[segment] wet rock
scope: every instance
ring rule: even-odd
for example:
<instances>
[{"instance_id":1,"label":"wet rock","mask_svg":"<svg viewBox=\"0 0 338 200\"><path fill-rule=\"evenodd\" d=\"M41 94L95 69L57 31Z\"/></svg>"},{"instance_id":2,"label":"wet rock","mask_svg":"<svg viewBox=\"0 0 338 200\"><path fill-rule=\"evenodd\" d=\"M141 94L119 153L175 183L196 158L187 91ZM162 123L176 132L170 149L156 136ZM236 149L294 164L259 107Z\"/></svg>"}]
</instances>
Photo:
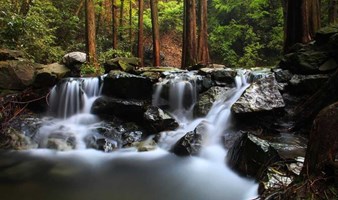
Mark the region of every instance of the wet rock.
<instances>
[{"instance_id":1,"label":"wet rock","mask_svg":"<svg viewBox=\"0 0 338 200\"><path fill-rule=\"evenodd\" d=\"M105 115L111 116L112 115L122 119L139 122L142 121L145 112L147 107L150 103L146 101L136 100L126 100L109 97L101 97L94 101L91 111L91 112L100 116Z\"/></svg>"},{"instance_id":2,"label":"wet rock","mask_svg":"<svg viewBox=\"0 0 338 200\"><path fill-rule=\"evenodd\" d=\"M109 73L104 79L104 84L102 90L103 95L104 95L121 98L130 99L151 99L152 93L152 88L153 84L151 80L148 78L127 73L120 71L115 71L113 70L109 72Z\"/></svg>"},{"instance_id":3,"label":"wet rock","mask_svg":"<svg viewBox=\"0 0 338 200\"><path fill-rule=\"evenodd\" d=\"M156 142L151 139L147 139L147 140L139 142L134 143L133 146L135 146L139 152L145 152L154 150L158 147L157 146Z\"/></svg>"},{"instance_id":4,"label":"wet rock","mask_svg":"<svg viewBox=\"0 0 338 200\"><path fill-rule=\"evenodd\" d=\"M99 150L106 152L111 152L118 147L115 146L117 145L115 145L109 141L105 138L100 138L96 140L96 145L97 145L96 149Z\"/></svg>"},{"instance_id":5,"label":"wet rock","mask_svg":"<svg viewBox=\"0 0 338 200\"><path fill-rule=\"evenodd\" d=\"M0 49L0 61L15 60L22 60L24 57L24 53L20 51L14 50L4 49Z\"/></svg>"},{"instance_id":6,"label":"wet rock","mask_svg":"<svg viewBox=\"0 0 338 200\"><path fill-rule=\"evenodd\" d=\"M61 133L53 133L49 135L46 142L46 146L43 145L39 147L44 147L49 149L53 149L61 151L67 151L72 150L76 148L76 138L74 134L72 133L63 133L59 132Z\"/></svg>"},{"instance_id":7,"label":"wet rock","mask_svg":"<svg viewBox=\"0 0 338 200\"><path fill-rule=\"evenodd\" d=\"M336 69L338 66L337 61L332 58L328 60L319 67L319 70L323 72L331 71Z\"/></svg>"},{"instance_id":8,"label":"wet rock","mask_svg":"<svg viewBox=\"0 0 338 200\"><path fill-rule=\"evenodd\" d=\"M140 131L127 131L122 134L123 147L129 147L134 146L135 143L141 142L143 133Z\"/></svg>"},{"instance_id":9,"label":"wet rock","mask_svg":"<svg viewBox=\"0 0 338 200\"><path fill-rule=\"evenodd\" d=\"M192 131L185 134L182 138L178 140L174 146L172 147L170 151L175 154L179 156L183 156L198 155L202 147L203 137L205 133L205 124L201 123Z\"/></svg>"},{"instance_id":10,"label":"wet rock","mask_svg":"<svg viewBox=\"0 0 338 200\"><path fill-rule=\"evenodd\" d=\"M257 137L251 134L245 133L235 143L231 149L230 147L227 157L227 161L230 167L236 171L244 175L248 175L260 179L264 174L265 168L271 164L280 160L279 156L277 152L268 142Z\"/></svg>"},{"instance_id":11,"label":"wet rock","mask_svg":"<svg viewBox=\"0 0 338 200\"><path fill-rule=\"evenodd\" d=\"M25 150L36 147L36 144L35 144L27 137L20 131L14 128L10 127L1 132L0 137L0 149L5 150Z\"/></svg>"},{"instance_id":12,"label":"wet rock","mask_svg":"<svg viewBox=\"0 0 338 200\"><path fill-rule=\"evenodd\" d=\"M172 117L165 111L159 108L154 106L150 106L146 111L144 114L145 123L150 127L150 130L152 130L156 133L158 133L165 130L172 130L176 129L179 125L176 120Z\"/></svg>"},{"instance_id":13,"label":"wet rock","mask_svg":"<svg viewBox=\"0 0 338 200\"><path fill-rule=\"evenodd\" d=\"M36 72L37 64L27 61L21 61L14 60L10 61L0 61L0 88L6 89L21 90L22 90L32 85L34 81Z\"/></svg>"},{"instance_id":14,"label":"wet rock","mask_svg":"<svg viewBox=\"0 0 338 200\"><path fill-rule=\"evenodd\" d=\"M273 71L277 82L282 83L287 83L290 79L291 81L292 76L293 76L291 72L289 70L285 70L278 68L276 69L271 70Z\"/></svg>"},{"instance_id":15,"label":"wet rock","mask_svg":"<svg viewBox=\"0 0 338 200\"><path fill-rule=\"evenodd\" d=\"M42 65L37 69L37 73L36 78L34 82L34 86L38 88L49 87L50 87L54 85L61 79L70 75L70 69L69 69L64 65L58 63L55 63L47 65Z\"/></svg>"},{"instance_id":16,"label":"wet rock","mask_svg":"<svg viewBox=\"0 0 338 200\"><path fill-rule=\"evenodd\" d=\"M268 75L264 77L265 78L260 79L256 82L252 83L245 91L239 99L233 105L231 110L235 113L249 113L254 112L267 111L272 110L277 108L281 108L285 106L281 93L279 92L277 83L273 74Z\"/></svg>"},{"instance_id":17,"label":"wet rock","mask_svg":"<svg viewBox=\"0 0 338 200\"><path fill-rule=\"evenodd\" d=\"M329 75L323 74L318 74L316 75L294 75L290 81L288 86L288 90L293 94L300 95L309 94L313 94L321 88L329 78Z\"/></svg>"},{"instance_id":18,"label":"wet rock","mask_svg":"<svg viewBox=\"0 0 338 200\"><path fill-rule=\"evenodd\" d=\"M215 85L215 82L212 80L211 75L205 75L203 76L198 76L197 79L197 91L200 93L202 93L206 91L211 88L211 87Z\"/></svg>"},{"instance_id":19,"label":"wet rock","mask_svg":"<svg viewBox=\"0 0 338 200\"><path fill-rule=\"evenodd\" d=\"M126 72L130 72L135 70L134 69L139 65L139 58L133 57L129 58L125 57L119 57L107 61L102 65L104 65L105 73L108 73L112 70L121 70Z\"/></svg>"},{"instance_id":20,"label":"wet rock","mask_svg":"<svg viewBox=\"0 0 338 200\"><path fill-rule=\"evenodd\" d=\"M208 113L214 102L224 95L227 91L231 89L232 88L226 87L215 86L213 87L212 87L208 90L200 95L195 107L194 113L198 116L204 116Z\"/></svg>"},{"instance_id":21,"label":"wet rock","mask_svg":"<svg viewBox=\"0 0 338 200\"><path fill-rule=\"evenodd\" d=\"M230 86L234 84L234 80L237 74L237 71L234 70L229 68L203 68L199 70L198 74L203 75L210 75L215 84L219 86Z\"/></svg>"}]
</instances>

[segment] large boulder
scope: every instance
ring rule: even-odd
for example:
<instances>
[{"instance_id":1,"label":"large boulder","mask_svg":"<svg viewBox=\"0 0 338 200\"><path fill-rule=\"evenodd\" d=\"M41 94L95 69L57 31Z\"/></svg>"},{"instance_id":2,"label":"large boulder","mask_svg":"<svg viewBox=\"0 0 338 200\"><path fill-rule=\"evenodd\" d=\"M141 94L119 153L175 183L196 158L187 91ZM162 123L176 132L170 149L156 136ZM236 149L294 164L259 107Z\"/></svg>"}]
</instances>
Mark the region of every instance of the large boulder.
<instances>
[{"instance_id":1,"label":"large boulder","mask_svg":"<svg viewBox=\"0 0 338 200\"><path fill-rule=\"evenodd\" d=\"M152 88L153 84L151 80L151 79L141 76L139 76L120 71L114 70L113 70L109 72L109 73L104 79L104 84L102 90L102 94L105 95L119 98L130 99L151 99L152 93Z\"/></svg>"},{"instance_id":2,"label":"large boulder","mask_svg":"<svg viewBox=\"0 0 338 200\"><path fill-rule=\"evenodd\" d=\"M278 89L278 85L273 74L271 74L264 77L253 83L249 86L238 100L233 104L232 109L233 113L248 113L273 110L277 108L281 108L285 106L284 101L281 94Z\"/></svg>"},{"instance_id":3,"label":"large boulder","mask_svg":"<svg viewBox=\"0 0 338 200\"><path fill-rule=\"evenodd\" d=\"M0 49L0 61L15 60L22 60L24 57L24 53L20 51L14 50L4 49Z\"/></svg>"},{"instance_id":4,"label":"large boulder","mask_svg":"<svg viewBox=\"0 0 338 200\"><path fill-rule=\"evenodd\" d=\"M210 75L215 84L219 86L230 86L234 84L235 83L234 81L237 74L237 71L233 69L229 68L201 68L198 73L201 75Z\"/></svg>"},{"instance_id":5,"label":"large boulder","mask_svg":"<svg viewBox=\"0 0 338 200\"><path fill-rule=\"evenodd\" d=\"M194 113L198 116L203 116L207 115L212 106L214 102L222 97L227 91L231 89L232 88L225 87L216 86L212 87L208 90L200 95L195 107Z\"/></svg>"},{"instance_id":6,"label":"large boulder","mask_svg":"<svg viewBox=\"0 0 338 200\"><path fill-rule=\"evenodd\" d=\"M292 94L301 95L308 94L312 94L314 93L324 85L329 78L329 75L323 74L319 74L315 75L294 75L292 78L289 82L288 89Z\"/></svg>"},{"instance_id":7,"label":"large boulder","mask_svg":"<svg viewBox=\"0 0 338 200\"><path fill-rule=\"evenodd\" d=\"M178 140L174 146L172 147L170 151L179 156L188 156L193 155L195 156L199 154L201 150L203 141L204 135L206 131L206 127L204 123L201 123L192 131L185 134L182 138Z\"/></svg>"},{"instance_id":8,"label":"large boulder","mask_svg":"<svg viewBox=\"0 0 338 200\"><path fill-rule=\"evenodd\" d=\"M317 31L315 36L316 44L318 45L325 44L330 41L330 38L334 35L338 33L338 26L327 26L322 28L318 31Z\"/></svg>"},{"instance_id":9,"label":"large boulder","mask_svg":"<svg viewBox=\"0 0 338 200\"><path fill-rule=\"evenodd\" d=\"M179 125L176 120L172 117L165 111L159 108L154 106L150 106L144 114L145 124L147 124L150 128L150 129L156 133L158 133L165 130L172 130L176 129Z\"/></svg>"},{"instance_id":10,"label":"large boulder","mask_svg":"<svg viewBox=\"0 0 338 200\"><path fill-rule=\"evenodd\" d=\"M122 119L139 122L141 122L143 118L145 112L149 104L147 101L133 100L127 100L108 97L103 96L99 98L94 102L92 107L91 112L98 115L112 115Z\"/></svg>"},{"instance_id":11,"label":"large boulder","mask_svg":"<svg viewBox=\"0 0 338 200\"><path fill-rule=\"evenodd\" d=\"M244 175L248 175L257 179L261 179L264 174L266 167L275 162L280 160L278 153L268 142L257 137L251 134L245 133L236 141L232 148L230 148L227 157L227 161L230 167L236 171Z\"/></svg>"},{"instance_id":12,"label":"large boulder","mask_svg":"<svg viewBox=\"0 0 338 200\"><path fill-rule=\"evenodd\" d=\"M6 89L21 90L22 90L32 85L34 81L36 73L37 64L27 61L22 61L13 60L9 61L0 61L0 88Z\"/></svg>"},{"instance_id":13,"label":"large boulder","mask_svg":"<svg viewBox=\"0 0 338 200\"><path fill-rule=\"evenodd\" d=\"M130 72L134 70L139 64L139 58L133 57L129 58L125 57L118 57L110 60L108 60L102 65L104 65L105 73L109 73L112 70L121 70L126 72Z\"/></svg>"},{"instance_id":14,"label":"large boulder","mask_svg":"<svg viewBox=\"0 0 338 200\"><path fill-rule=\"evenodd\" d=\"M62 61L62 63L66 66L70 68L72 68L76 65L85 63L86 61L86 53L80 52L70 52L63 56Z\"/></svg>"},{"instance_id":15,"label":"large boulder","mask_svg":"<svg viewBox=\"0 0 338 200\"><path fill-rule=\"evenodd\" d=\"M50 87L54 85L61 79L68 76L70 73L70 69L68 69L65 65L57 63L52 63L54 64L42 65L37 69L37 73L36 78L34 84L34 86L39 88L46 87Z\"/></svg>"}]
</instances>

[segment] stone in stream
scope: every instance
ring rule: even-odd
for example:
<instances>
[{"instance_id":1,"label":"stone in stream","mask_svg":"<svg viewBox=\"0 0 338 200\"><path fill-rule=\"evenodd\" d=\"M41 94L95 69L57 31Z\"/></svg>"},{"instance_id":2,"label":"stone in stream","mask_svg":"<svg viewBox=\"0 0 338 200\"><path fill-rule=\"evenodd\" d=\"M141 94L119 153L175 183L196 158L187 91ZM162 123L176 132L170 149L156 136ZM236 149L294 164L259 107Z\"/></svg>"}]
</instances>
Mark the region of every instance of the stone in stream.
<instances>
[{"instance_id":1,"label":"stone in stream","mask_svg":"<svg viewBox=\"0 0 338 200\"><path fill-rule=\"evenodd\" d=\"M215 84L219 86L231 86L234 84L234 80L237 74L237 71L229 68L203 68L199 70L198 74L203 75L205 76L210 75Z\"/></svg>"},{"instance_id":2,"label":"stone in stream","mask_svg":"<svg viewBox=\"0 0 338 200\"><path fill-rule=\"evenodd\" d=\"M70 75L70 69L68 69L65 65L57 63L53 63L53 64L44 65L40 65L38 69L37 70L37 74L34 82L34 86L38 88L50 87L54 85L61 79Z\"/></svg>"},{"instance_id":3,"label":"stone in stream","mask_svg":"<svg viewBox=\"0 0 338 200\"><path fill-rule=\"evenodd\" d=\"M153 83L152 83L151 79L141 76L135 75L120 71L114 70L113 70L109 72L109 73L104 79L104 84L102 90L102 94L105 95L113 97L128 99L151 99Z\"/></svg>"},{"instance_id":4,"label":"stone in stream","mask_svg":"<svg viewBox=\"0 0 338 200\"><path fill-rule=\"evenodd\" d=\"M316 75L294 75L290 81L289 80L288 90L291 93L297 95L312 94L319 90L325 83L329 78L330 76L326 74L318 74Z\"/></svg>"},{"instance_id":5,"label":"stone in stream","mask_svg":"<svg viewBox=\"0 0 338 200\"><path fill-rule=\"evenodd\" d=\"M194 130L185 134L182 138L178 140L174 146L172 147L170 151L175 154L179 156L188 156L193 155L195 156L199 154L202 147L203 137L204 139L204 134L206 134L206 126L204 123L200 123Z\"/></svg>"},{"instance_id":6,"label":"stone in stream","mask_svg":"<svg viewBox=\"0 0 338 200\"><path fill-rule=\"evenodd\" d=\"M248 87L239 99L235 102L231 108L233 112L237 114L242 113L248 113L266 111L272 110L278 108L282 108L285 106L284 101L280 92L278 88L278 85L273 74L269 74L271 75L267 75L253 83Z\"/></svg>"},{"instance_id":7,"label":"stone in stream","mask_svg":"<svg viewBox=\"0 0 338 200\"><path fill-rule=\"evenodd\" d=\"M241 136L229 150L227 156L227 162L231 168L240 173L254 177L258 179L258 180L264 176L264 171L266 167L275 162L280 160L279 154L268 142L257 137L251 134L246 133Z\"/></svg>"},{"instance_id":8,"label":"stone in stream","mask_svg":"<svg viewBox=\"0 0 338 200\"><path fill-rule=\"evenodd\" d=\"M154 106L150 106L146 111L144 114L145 125L146 123L150 128L152 130L156 133L158 133L165 130L172 130L176 129L179 125L178 122L165 111L159 108Z\"/></svg>"},{"instance_id":9,"label":"stone in stream","mask_svg":"<svg viewBox=\"0 0 338 200\"><path fill-rule=\"evenodd\" d=\"M229 90L232 88L226 87L215 86L213 87L212 87L204 93L200 94L199 99L196 104L194 109L194 113L198 116L206 116L211 108L214 102L220 98Z\"/></svg>"},{"instance_id":10,"label":"stone in stream","mask_svg":"<svg viewBox=\"0 0 338 200\"><path fill-rule=\"evenodd\" d=\"M67 151L72 150L76 148L76 138L74 133L66 132L68 133L56 132L55 133L51 133L46 140L46 147L43 143L40 147L62 151Z\"/></svg>"}]
</instances>

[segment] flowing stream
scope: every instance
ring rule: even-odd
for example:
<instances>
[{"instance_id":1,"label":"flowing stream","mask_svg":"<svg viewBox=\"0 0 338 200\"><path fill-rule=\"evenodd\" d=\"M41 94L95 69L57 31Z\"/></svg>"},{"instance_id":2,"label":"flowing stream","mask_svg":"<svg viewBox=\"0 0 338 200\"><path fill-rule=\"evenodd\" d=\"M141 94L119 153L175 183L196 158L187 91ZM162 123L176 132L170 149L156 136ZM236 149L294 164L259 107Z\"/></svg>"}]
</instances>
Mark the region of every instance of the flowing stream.
<instances>
[{"instance_id":1,"label":"flowing stream","mask_svg":"<svg viewBox=\"0 0 338 200\"><path fill-rule=\"evenodd\" d=\"M235 77L236 87L224 93L220 99L215 102L207 115L203 118L193 119L193 107L197 100L196 79L188 74L185 78L173 78L165 80L156 87L152 104L160 106L168 104L168 111L176 118L180 125L176 131L163 132L157 150L147 152L141 152L121 150L109 153L88 149L83 141L86 136L98 134L94 131L100 124L100 120L89 112L93 102L100 94L100 80L96 78L86 79L69 79L54 88L51 93L51 109L54 116L44 120L44 125L39 129L38 138L41 149L17 152L0 152L0 189L1 199L48 199L52 200L69 199L93 200L91 199L138 200L245 200L256 198L257 193L257 184L253 181L242 178L229 169L225 163L226 150L221 145L221 136L226 134L231 125L231 106L240 96L248 85L244 76ZM200 156L179 157L167 151L180 138L186 133L193 130L202 123L207 127ZM60 152L46 149L52 136L52 144L57 145L60 137L65 137L75 144L75 150ZM162 98L161 94L167 84L170 98ZM68 147L64 147L66 151Z\"/></svg>"}]
</instances>

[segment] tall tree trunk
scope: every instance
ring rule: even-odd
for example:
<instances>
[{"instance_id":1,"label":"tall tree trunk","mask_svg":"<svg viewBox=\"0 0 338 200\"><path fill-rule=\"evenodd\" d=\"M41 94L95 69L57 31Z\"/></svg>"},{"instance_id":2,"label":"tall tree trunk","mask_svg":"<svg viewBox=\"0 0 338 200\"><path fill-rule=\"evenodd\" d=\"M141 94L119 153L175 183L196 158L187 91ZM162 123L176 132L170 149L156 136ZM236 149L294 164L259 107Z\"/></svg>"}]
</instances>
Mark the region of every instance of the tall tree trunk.
<instances>
[{"instance_id":1,"label":"tall tree trunk","mask_svg":"<svg viewBox=\"0 0 338 200\"><path fill-rule=\"evenodd\" d=\"M112 0L112 45L113 49L117 49L117 41L118 33L117 28L118 30L117 19L117 9L116 0Z\"/></svg>"},{"instance_id":2,"label":"tall tree trunk","mask_svg":"<svg viewBox=\"0 0 338 200\"><path fill-rule=\"evenodd\" d=\"M132 49L133 49L132 46L133 48L132 41L132 0L130 0L129 3L129 41L131 54L132 52L133 54Z\"/></svg>"},{"instance_id":3,"label":"tall tree trunk","mask_svg":"<svg viewBox=\"0 0 338 200\"><path fill-rule=\"evenodd\" d=\"M143 16L144 6L144 2L143 0L139 0L139 5L138 22L138 56L140 60L140 67L143 67L144 63L144 59L143 44Z\"/></svg>"},{"instance_id":4,"label":"tall tree trunk","mask_svg":"<svg viewBox=\"0 0 338 200\"><path fill-rule=\"evenodd\" d=\"M103 13L102 6L103 2L101 1L100 0L99 5L101 8L99 14L98 12L97 20L98 18L96 25L96 34L100 34L99 33L101 27L102 21L102 11Z\"/></svg>"},{"instance_id":5,"label":"tall tree trunk","mask_svg":"<svg viewBox=\"0 0 338 200\"><path fill-rule=\"evenodd\" d=\"M79 5L76 10L75 15L78 16L79 16L80 12L83 7L84 1L86 0L81 0L80 4Z\"/></svg>"},{"instance_id":6,"label":"tall tree trunk","mask_svg":"<svg viewBox=\"0 0 338 200\"><path fill-rule=\"evenodd\" d=\"M198 60L197 55L197 48L196 27L196 4L195 0L185 0L184 3L184 15L183 36L183 40L182 59L182 63L181 67L184 68L191 66L196 65Z\"/></svg>"},{"instance_id":7,"label":"tall tree trunk","mask_svg":"<svg viewBox=\"0 0 338 200\"><path fill-rule=\"evenodd\" d=\"M207 0L199 0L199 25L198 44L198 62L201 64L205 65L209 64L209 58L208 42L207 23Z\"/></svg>"},{"instance_id":8,"label":"tall tree trunk","mask_svg":"<svg viewBox=\"0 0 338 200\"><path fill-rule=\"evenodd\" d=\"M121 0L120 12L119 21L119 26L120 30L119 35L119 39L122 40L124 30L123 32L123 21L124 5L124 0Z\"/></svg>"},{"instance_id":9,"label":"tall tree trunk","mask_svg":"<svg viewBox=\"0 0 338 200\"><path fill-rule=\"evenodd\" d=\"M96 42L95 23L95 13L94 0L86 0L86 39L87 57L87 61L90 65L94 65L96 68L97 74L99 71L99 66L97 62L96 55Z\"/></svg>"},{"instance_id":10,"label":"tall tree trunk","mask_svg":"<svg viewBox=\"0 0 338 200\"><path fill-rule=\"evenodd\" d=\"M338 13L337 4L338 0L330 0L329 7L329 14L328 16L329 24L335 24L337 21Z\"/></svg>"},{"instance_id":11,"label":"tall tree trunk","mask_svg":"<svg viewBox=\"0 0 338 200\"><path fill-rule=\"evenodd\" d=\"M288 0L287 5L285 33L284 53L288 52L291 46L297 43L307 43L313 40L315 33L320 27L320 4L319 0Z\"/></svg>"},{"instance_id":12,"label":"tall tree trunk","mask_svg":"<svg viewBox=\"0 0 338 200\"><path fill-rule=\"evenodd\" d=\"M153 64L155 67L160 66L160 43L159 33L158 14L158 0L150 0L151 11L152 25L152 29L153 47Z\"/></svg>"}]
</instances>

